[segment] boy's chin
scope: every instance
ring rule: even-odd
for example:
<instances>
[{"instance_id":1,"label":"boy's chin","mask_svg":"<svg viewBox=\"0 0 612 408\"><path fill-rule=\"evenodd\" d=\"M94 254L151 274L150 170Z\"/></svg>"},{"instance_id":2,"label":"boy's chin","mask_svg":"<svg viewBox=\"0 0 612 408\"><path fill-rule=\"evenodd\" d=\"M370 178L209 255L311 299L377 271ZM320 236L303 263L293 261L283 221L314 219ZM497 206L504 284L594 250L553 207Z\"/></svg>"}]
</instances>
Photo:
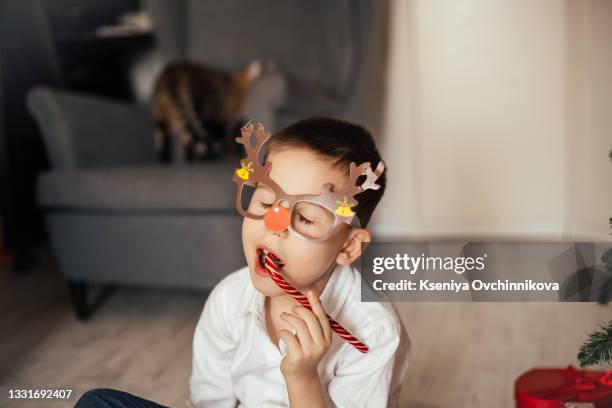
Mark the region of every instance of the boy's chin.
<instances>
[{"instance_id":1,"label":"boy's chin","mask_svg":"<svg viewBox=\"0 0 612 408\"><path fill-rule=\"evenodd\" d=\"M252 283L256 290L257 290L265 296L273 297L283 295L284 291L277 286L270 277L263 277L251 272L250 276Z\"/></svg>"}]
</instances>

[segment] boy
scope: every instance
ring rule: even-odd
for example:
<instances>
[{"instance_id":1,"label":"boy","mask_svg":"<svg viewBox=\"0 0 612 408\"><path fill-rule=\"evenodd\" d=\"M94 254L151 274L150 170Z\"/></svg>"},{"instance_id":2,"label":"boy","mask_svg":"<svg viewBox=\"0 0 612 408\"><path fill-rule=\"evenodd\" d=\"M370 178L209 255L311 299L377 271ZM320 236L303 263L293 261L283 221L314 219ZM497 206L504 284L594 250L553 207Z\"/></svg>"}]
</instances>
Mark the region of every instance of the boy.
<instances>
[{"instance_id":1,"label":"boy","mask_svg":"<svg viewBox=\"0 0 612 408\"><path fill-rule=\"evenodd\" d=\"M242 407L397 407L401 383L407 367L408 337L391 304L360 302L360 273L350 265L361 255L361 245L372 240L366 227L386 187L386 171L370 134L363 128L340 120L325 118L312 118L295 123L269 138L264 166L257 162L259 150L247 145L253 126L243 127L243 143L249 155L233 178L238 184L236 208L244 217L242 233L244 251L248 265L225 277L210 293L196 327L193 342L193 363L190 384L190 404L197 408ZM84 393L75 408L112 407L163 407L159 404L122 391L111 389L95 389ZM278 261L279 271L292 286L307 296L312 312L274 283L269 268L264 267L264 253ZM332 331L326 313L367 347L367 353L363 353ZM368 169L360 177L354 178L359 169ZM256 136L266 135L261 126ZM360 167L348 166L353 161Z\"/></svg>"},{"instance_id":2,"label":"boy","mask_svg":"<svg viewBox=\"0 0 612 408\"><path fill-rule=\"evenodd\" d=\"M195 407L325 407L397 407L401 382L407 367L408 338L392 304L360 302L360 281L358 271L350 265L360 257L362 244L372 241L366 226L385 189L386 173L371 135L364 128L340 120L325 118L312 118L298 122L263 140L259 138L256 150L249 144L253 125L243 128L243 137L236 140L244 144L249 155L234 177L237 184L237 209L244 217L242 232L243 246L248 265L225 277L210 293L196 327L193 342L193 364L190 382L191 404ZM311 311L283 290L272 278L266 261L277 260L282 276L310 302ZM331 330L326 313L368 347L367 353L361 352ZM333 211L330 198L338 198L343 193L347 193ZM266 157L258 156L260 145L267 145ZM367 169L355 180L353 171ZM372 166L348 167L353 162ZM256 134L266 135L260 124Z\"/></svg>"}]
</instances>

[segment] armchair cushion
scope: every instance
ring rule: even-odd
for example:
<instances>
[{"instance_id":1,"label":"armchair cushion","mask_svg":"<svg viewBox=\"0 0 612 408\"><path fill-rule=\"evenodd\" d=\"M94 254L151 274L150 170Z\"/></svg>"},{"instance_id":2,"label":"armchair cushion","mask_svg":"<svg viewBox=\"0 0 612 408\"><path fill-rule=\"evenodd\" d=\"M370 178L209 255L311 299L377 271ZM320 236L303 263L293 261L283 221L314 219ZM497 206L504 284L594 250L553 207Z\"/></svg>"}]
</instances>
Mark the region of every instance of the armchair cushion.
<instances>
[{"instance_id":1,"label":"armchair cushion","mask_svg":"<svg viewBox=\"0 0 612 408\"><path fill-rule=\"evenodd\" d=\"M37 187L37 195L38 203L45 208L116 211L142 210L169 211L177 210L234 213L235 184L231 181L235 165L227 160L217 162L176 166L153 166L98 168L75 170L56 170L41 174Z\"/></svg>"},{"instance_id":2,"label":"armchair cushion","mask_svg":"<svg viewBox=\"0 0 612 408\"><path fill-rule=\"evenodd\" d=\"M30 91L27 97L28 108L36 120L45 140L45 144L53 169L71 169L103 166L152 164L156 162L152 127L149 113L145 107L122 103L104 98L67 91L49 87L39 86Z\"/></svg>"}]
</instances>

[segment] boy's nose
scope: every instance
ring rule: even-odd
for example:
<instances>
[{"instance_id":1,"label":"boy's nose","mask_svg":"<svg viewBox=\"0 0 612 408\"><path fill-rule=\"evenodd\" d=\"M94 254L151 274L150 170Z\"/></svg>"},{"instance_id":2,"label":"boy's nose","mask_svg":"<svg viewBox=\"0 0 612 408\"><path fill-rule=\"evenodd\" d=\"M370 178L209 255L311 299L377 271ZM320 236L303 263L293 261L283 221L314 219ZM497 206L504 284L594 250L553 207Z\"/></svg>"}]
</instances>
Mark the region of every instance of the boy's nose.
<instances>
[{"instance_id":1,"label":"boy's nose","mask_svg":"<svg viewBox=\"0 0 612 408\"><path fill-rule=\"evenodd\" d=\"M276 232L281 232L287 229L290 223L291 217L289 210L282 206L277 204L270 208L264 217L264 221L266 225L271 231Z\"/></svg>"}]
</instances>

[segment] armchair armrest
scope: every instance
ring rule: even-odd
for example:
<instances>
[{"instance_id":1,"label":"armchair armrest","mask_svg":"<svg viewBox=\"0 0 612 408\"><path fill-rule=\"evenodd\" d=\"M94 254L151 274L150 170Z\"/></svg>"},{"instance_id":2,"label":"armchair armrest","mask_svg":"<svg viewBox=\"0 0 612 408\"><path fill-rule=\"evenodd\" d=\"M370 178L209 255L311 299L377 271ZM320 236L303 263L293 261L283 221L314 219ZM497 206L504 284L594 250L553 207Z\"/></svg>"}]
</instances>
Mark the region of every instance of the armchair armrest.
<instances>
[{"instance_id":1,"label":"armchair armrest","mask_svg":"<svg viewBox=\"0 0 612 408\"><path fill-rule=\"evenodd\" d=\"M152 125L146 107L122 103L96 96L82 94L45 86L40 86L31 90L27 96L28 109L35 119L43 136L49 158L54 169L71 169L91 167L126 165L143 165L156 163Z\"/></svg>"}]
</instances>

